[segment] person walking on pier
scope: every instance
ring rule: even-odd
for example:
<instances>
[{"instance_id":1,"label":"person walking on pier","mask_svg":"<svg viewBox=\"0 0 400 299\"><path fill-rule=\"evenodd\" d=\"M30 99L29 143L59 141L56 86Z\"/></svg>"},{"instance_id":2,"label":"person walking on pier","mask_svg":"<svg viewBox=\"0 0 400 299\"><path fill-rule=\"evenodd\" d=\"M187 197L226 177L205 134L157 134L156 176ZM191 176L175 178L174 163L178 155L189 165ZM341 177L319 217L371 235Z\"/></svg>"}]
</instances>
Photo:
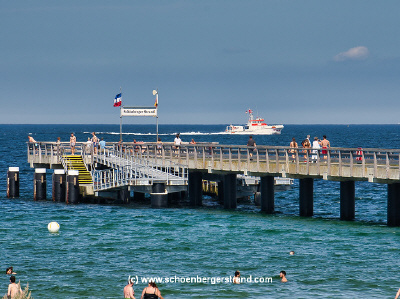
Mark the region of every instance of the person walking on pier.
<instances>
[{"instance_id":1,"label":"person walking on pier","mask_svg":"<svg viewBox=\"0 0 400 299\"><path fill-rule=\"evenodd\" d=\"M74 133L71 133L70 141L71 153L73 155L75 155L76 138L76 136L74 136Z\"/></svg>"},{"instance_id":2,"label":"person walking on pier","mask_svg":"<svg viewBox=\"0 0 400 299\"><path fill-rule=\"evenodd\" d=\"M254 151L256 147L256 144L255 139L254 141L252 134L251 136L250 134L249 139L247 143L248 148L249 146L249 152L250 160L252 160L253 155L253 151Z\"/></svg>"}]
</instances>

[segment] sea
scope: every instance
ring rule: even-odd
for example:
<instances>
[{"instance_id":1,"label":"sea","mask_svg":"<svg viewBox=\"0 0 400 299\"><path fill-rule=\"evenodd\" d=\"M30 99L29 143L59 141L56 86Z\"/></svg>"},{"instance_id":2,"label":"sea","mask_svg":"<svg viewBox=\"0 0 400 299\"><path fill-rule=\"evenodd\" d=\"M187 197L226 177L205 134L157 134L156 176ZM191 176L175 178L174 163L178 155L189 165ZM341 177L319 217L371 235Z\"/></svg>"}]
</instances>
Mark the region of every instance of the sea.
<instances>
[{"instance_id":1,"label":"sea","mask_svg":"<svg viewBox=\"0 0 400 299\"><path fill-rule=\"evenodd\" d=\"M155 280L164 298L393 298L400 286L400 228L386 226L387 198L387 185L356 181L355 221L339 221L340 183L315 179L314 184L314 217L299 217L299 187L296 179L292 189L275 193L275 215L264 214L250 201L240 202L236 210L225 210L216 200L204 197L204 207L192 208L185 205L153 210L148 201L126 205L84 204L69 205L51 202L51 170L47 171L47 201L33 201L33 170L27 162L27 137L29 133L38 141L69 141L70 132L74 132L78 141L86 141L93 131L107 141L119 141L119 125L0 125L0 269L3 273L0 280L0 297L6 294L9 278L5 273L7 267L12 266L23 288L28 284L34 299L96 298L123 298L123 289L129 277L134 279L135 297L139 298L149 279ZM280 136L253 136L258 145L288 146L293 137L300 143L308 135L321 137L325 134L333 147L400 149L400 125L286 125ZM216 142L222 144L245 145L249 136L224 135L225 125L159 125L159 134L162 140L172 142L176 133L180 133L183 141ZM123 125L123 141L156 141L156 125ZM8 199L6 193L7 171L10 166L20 167L20 198ZM59 233L50 233L46 226L54 220L60 224ZM231 280L236 270L241 272L242 284L232 284ZM288 283L281 283L279 273L286 270Z\"/></svg>"}]
</instances>

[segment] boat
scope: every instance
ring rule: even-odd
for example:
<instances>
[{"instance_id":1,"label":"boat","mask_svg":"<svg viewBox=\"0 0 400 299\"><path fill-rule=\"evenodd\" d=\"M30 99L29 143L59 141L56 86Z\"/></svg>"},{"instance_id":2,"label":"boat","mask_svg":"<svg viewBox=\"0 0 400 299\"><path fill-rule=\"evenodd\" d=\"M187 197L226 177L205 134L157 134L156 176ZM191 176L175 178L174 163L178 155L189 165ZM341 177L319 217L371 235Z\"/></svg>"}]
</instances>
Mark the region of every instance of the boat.
<instances>
[{"instance_id":1,"label":"boat","mask_svg":"<svg viewBox=\"0 0 400 299\"><path fill-rule=\"evenodd\" d=\"M265 135L272 135L281 134L281 132L284 127L283 125L267 125L263 118L258 117L254 118L252 109L249 109L245 112L249 114L249 119L247 125L243 126L239 125L230 125L226 127L226 133L231 134L244 134Z\"/></svg>"}]
</instances>

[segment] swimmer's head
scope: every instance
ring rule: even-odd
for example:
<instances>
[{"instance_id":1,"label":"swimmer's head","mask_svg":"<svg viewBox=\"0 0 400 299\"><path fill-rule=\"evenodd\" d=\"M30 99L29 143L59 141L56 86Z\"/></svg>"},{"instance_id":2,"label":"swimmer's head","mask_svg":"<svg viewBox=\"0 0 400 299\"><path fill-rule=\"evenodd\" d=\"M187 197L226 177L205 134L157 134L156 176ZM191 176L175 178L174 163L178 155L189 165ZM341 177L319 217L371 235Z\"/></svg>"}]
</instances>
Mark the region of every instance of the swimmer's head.
<instances>
[{"instance_id":1,"label":"swimmer's head","mask_svg":"<svg viewBox=\"0 0 400 299\"><path fill-rule=\"evenodd\" d=\"M8 267L6 270L6 274L12 274L13 271L13 267Z\"/></svg>"},{"instance_id":2,"label":"swimmer's head","mask_svg":"<svg viewBox=\"0 0 400 299\"><path fill-rule=\"evenodd\" d=\"M132 277L131 279L130 275L128 279L128 284L134 284L134 281Z\"/></svg>"},{"instance_id":3,"label":"swimmer's head","mask_svg":"<svg viewBox=\"0 0 400 299\"><path fill-rule=\"evenodd\" d=\"M286 272L285 271L281 271L280 273L280 277L282 277L286 276Z\"/></svg>"},{"instance_id":4,"label":"swimmer's head","mask_svg":"<svg viewBox=\"0 0 400 299\"><path fill-rule=\"evenodd\" d=\"M15 279L16 280L15 276L11 276L10 279L10 281L11 283L15 283Z\"/></svg>"},{"instance_id":5,"label":"swimmer's head","mask_svg":"<svg viewBox=\"0 0 400 299\"><path fill-rule=\"evenodd\" d=\"M235 271L235 277L241 276L240 275L240 271L236 270L238 271Z\"/></svg>"}]
</instances>

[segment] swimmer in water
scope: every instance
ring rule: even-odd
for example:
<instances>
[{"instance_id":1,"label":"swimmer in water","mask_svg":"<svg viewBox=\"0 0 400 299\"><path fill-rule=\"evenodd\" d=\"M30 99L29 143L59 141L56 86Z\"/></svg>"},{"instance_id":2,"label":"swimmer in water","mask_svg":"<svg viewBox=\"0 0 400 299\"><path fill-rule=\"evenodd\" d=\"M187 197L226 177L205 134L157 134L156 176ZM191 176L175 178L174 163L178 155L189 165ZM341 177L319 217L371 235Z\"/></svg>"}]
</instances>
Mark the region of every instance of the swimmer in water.
<instances>
[{"instance_id":1,"label":"swimmer in water","mask_svg":"<svg viewBox=\"0 0 400 299\"><path fill-rule=\"evenodd\" d=\"M9 275L13 275L18 274L13 271L13 267L8 267L6 270L6 274Z\"/></svg>"},{"instance_id":2,"label":"swimmer in water","mask_svg":"<svg viewBox=\"0 0 400 299\"><path fill-rule=\"evenodd\" d=\"M291 252L288 254L293 255L296 253L294 251L289 251Z\"/></svg>"},{"instance_id":3,"label":"swimmer in water","mask_svg":"<svg viewBox=\"0 0 400 299\"><path fill-rule=\"evenodd\" d=\"M237 270L235 273L235 275L232 281L234 284L240 284L240 271Z\"/></svg>"},{"instance_id":4,"label":"swimmer in water","mask_svg":"<svg viewBox=\"0 0 400 299\"><path fill-rule=\"evenodd\" d=\"M134 294L133 286L134 282L133 279L129 278L128 280L128 284L125 286L123 291L124 297L126 299L135 299Z\"/></svg>"},{"instance_id":5,"label":"swimmer in water","mask_svg":"<svg viewBox=\"0 0 400 299\"><path fill-rule=\"evenodd\" d=\"M287 282L288 280L286 278L286 272L285 271L281 271L280 274L281 282Z\"/></svg>"},{"instance_id":6,"label":"swimmer in water","mask_svg":"<svg viewBox=\"0 0 400 299\"><path fill-rule=\"evenodd\" d=\"M155 299L159 298L164 299L161 295L161 294L157 286L154 282L149 282L148 287L144 288L141 297L141 299Z\"/></svg>"}]
</instances>

